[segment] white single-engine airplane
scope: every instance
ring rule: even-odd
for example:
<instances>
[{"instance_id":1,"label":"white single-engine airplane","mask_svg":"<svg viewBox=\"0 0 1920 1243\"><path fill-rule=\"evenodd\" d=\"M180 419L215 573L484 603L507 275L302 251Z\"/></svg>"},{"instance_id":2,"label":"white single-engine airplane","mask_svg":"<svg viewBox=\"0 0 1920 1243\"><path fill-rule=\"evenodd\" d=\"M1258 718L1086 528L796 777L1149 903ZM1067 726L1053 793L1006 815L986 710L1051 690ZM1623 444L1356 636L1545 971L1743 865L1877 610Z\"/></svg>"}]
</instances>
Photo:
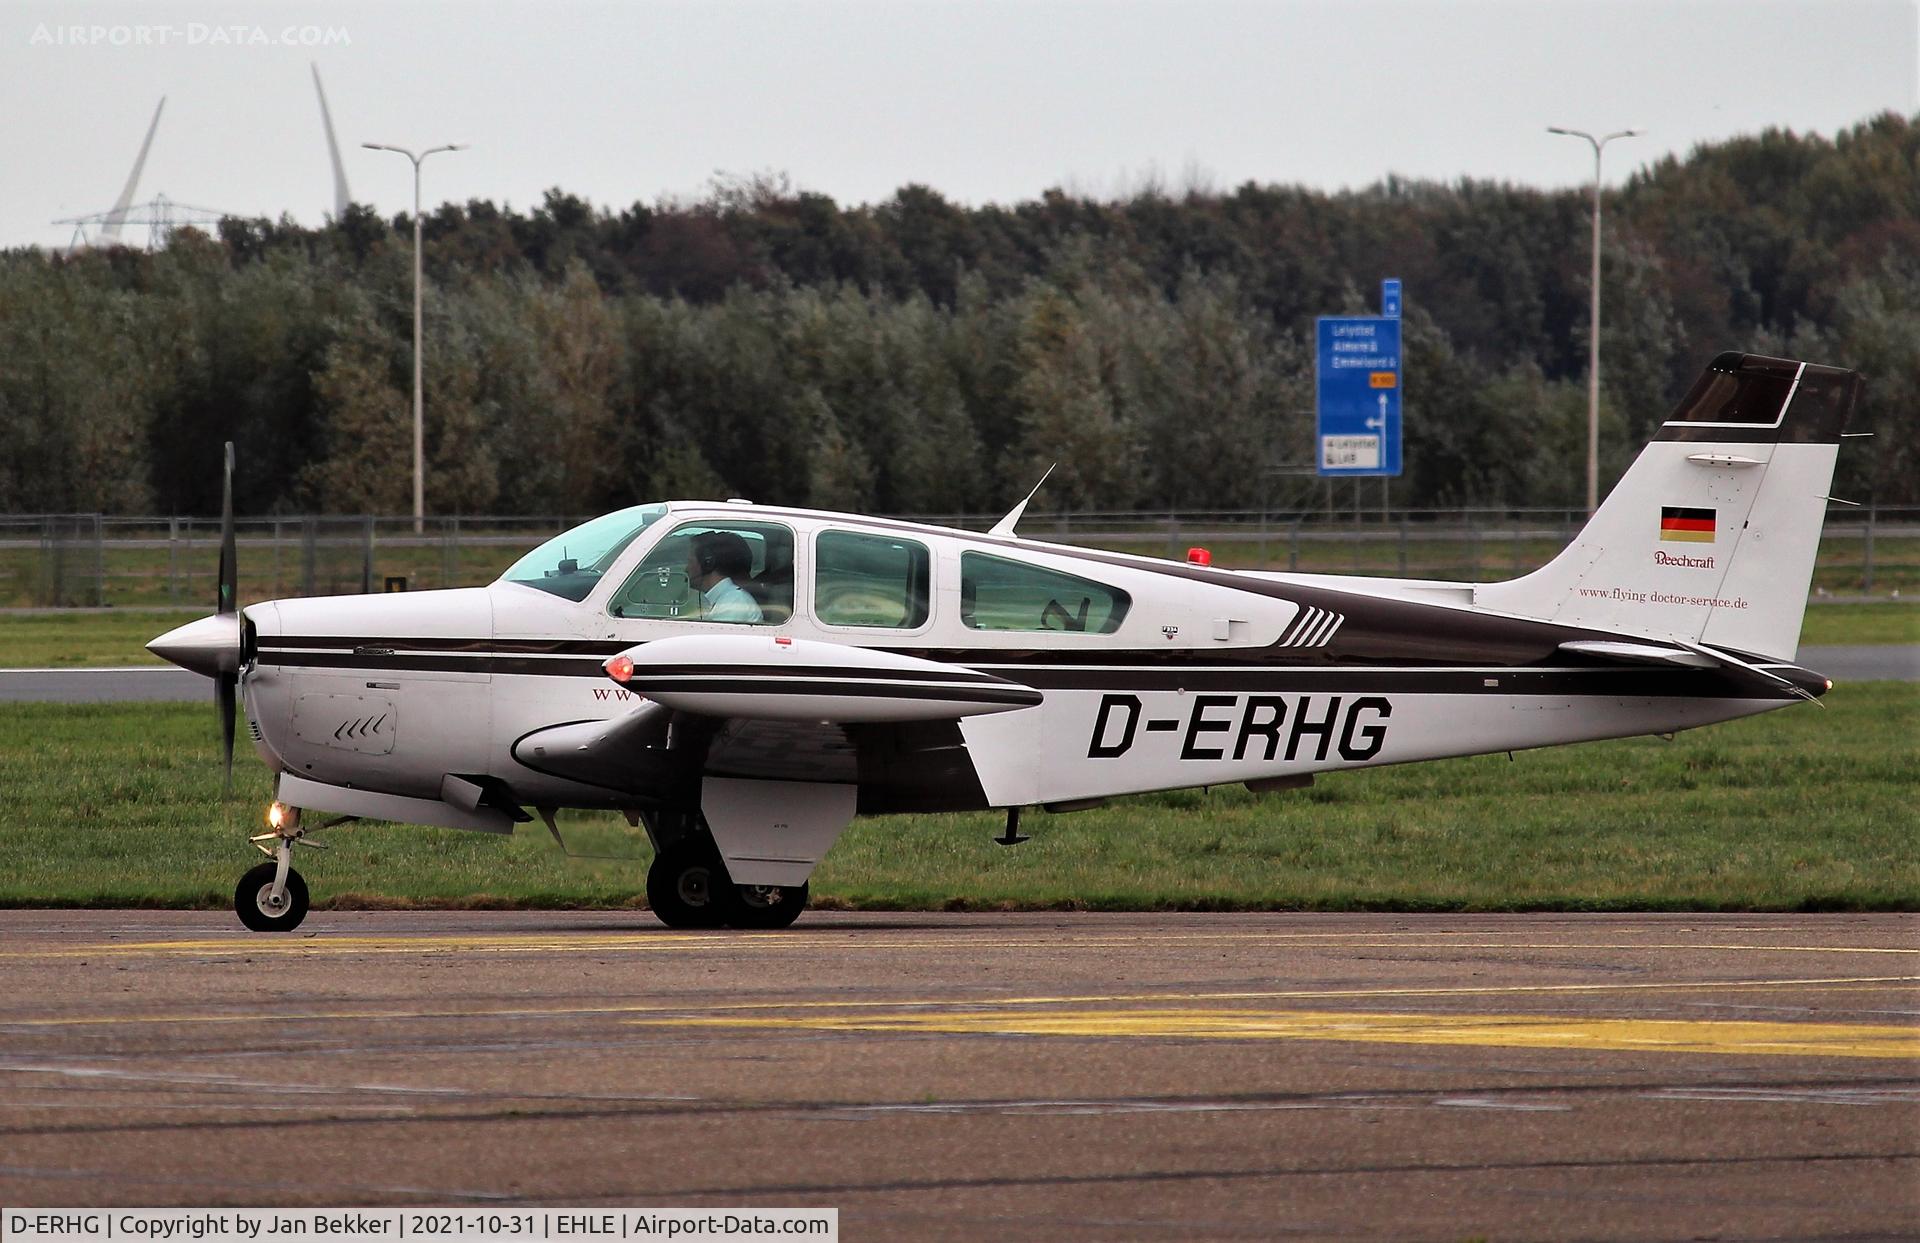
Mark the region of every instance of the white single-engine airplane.
<instances>
[{"instance_id":1,"label":"white single-engine airplane","mask_svg":"<svg viewBox=\"0 0 1920 1243\"><path fill-rule=\"evenodd\" d=\"M652 840L647 892L655 914L671 927L786 927L804 909L812 869L856 814L1007 809L1011 845L1023 806L1070 810L1121 794L1239 782L1261 792L1307 784L1320 772L1675 731L1763 712L1825 693L1831 681L1793 664L1840 438L1862 384L1856 372L1734 352L1718 356L1570 546L1537 572L1483 584L1230 570L1031 541L1013 534L1025 501L988 534L736 501L641 505L599 517L540 545L487 588L267 602L236 611L229 447L218 613L155 639L156 654L216 679L230 776L237 689L257 751L278 777L260 864L239 881L235 908L250 929L290 931L307 913L307 888L288 862L306 811L500 833L561 808L619 809Z\"/></svg>"}]
</instances>

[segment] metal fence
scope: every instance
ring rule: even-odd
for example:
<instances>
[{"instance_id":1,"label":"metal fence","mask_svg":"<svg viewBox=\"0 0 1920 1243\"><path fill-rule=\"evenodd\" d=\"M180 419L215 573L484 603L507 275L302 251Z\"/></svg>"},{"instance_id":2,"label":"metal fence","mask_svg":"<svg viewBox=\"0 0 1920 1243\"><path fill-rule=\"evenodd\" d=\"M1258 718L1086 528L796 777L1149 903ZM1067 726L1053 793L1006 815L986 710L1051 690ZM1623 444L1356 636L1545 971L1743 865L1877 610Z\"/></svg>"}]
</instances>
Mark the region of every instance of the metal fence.
<instances>
[{"instance_id":1,"label":"metal fence","mask_svg":"<svg viewBox=\"0 0 1920 1243\"><path fill-rule=\"evenodd\" d=\"M1475 581L1509 578L1542 565L1569 542L1585 521L1584 511L1552 509L1405 510L1339 515L1316 511L1032 511L1020 523L1023 537L1180 559L1195 546L1208 548L1216 566ZM416 534L411 517L309 516L244 518L235 522L242 600L478 585L492 580L526 550L585 516L491 516L430 518ZM71 515L0 516L0 607L203 607L213 602L219 542L218 519ZM1835 507L1829 513L1814 577L1815 594L1889 596L1920 589L1920 508ZM900 516L970 530L985 530L1000 514Z\"/></svg>"}]
</instances>

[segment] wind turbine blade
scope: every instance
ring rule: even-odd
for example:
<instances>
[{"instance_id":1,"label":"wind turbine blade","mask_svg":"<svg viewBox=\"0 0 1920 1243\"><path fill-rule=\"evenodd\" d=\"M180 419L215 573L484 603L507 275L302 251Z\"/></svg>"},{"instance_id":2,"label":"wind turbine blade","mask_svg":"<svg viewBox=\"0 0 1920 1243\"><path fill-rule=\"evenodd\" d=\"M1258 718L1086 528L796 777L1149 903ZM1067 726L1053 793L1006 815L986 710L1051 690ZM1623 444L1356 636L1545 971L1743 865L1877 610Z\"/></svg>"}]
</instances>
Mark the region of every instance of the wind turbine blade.
<instances>
[{"instance_id":1,"label":"wind turbine blade","mask_svg":"<svg viewBox=\"0 0 1920 1243\"><path fill-rule=\"evenodd\" d=\"M336 221L344 219L351 201L343 163L329 109L316 63L310 65L318 99L332 165L334 184L334 217Z\"/></svg>"},{"instance_id":2,"label":"wind turbine blade","mask_svg":"<svg viewBox=\"0 0 1920 1243\"><path fill-rule=\"evenodd\" d=\"M116 204L110 213L99 235L99 244L103 246L113 245L117 242L120 231L131 206L166 100L163 95L156 109L135 163Z\"/></svg>"}]
</instances>

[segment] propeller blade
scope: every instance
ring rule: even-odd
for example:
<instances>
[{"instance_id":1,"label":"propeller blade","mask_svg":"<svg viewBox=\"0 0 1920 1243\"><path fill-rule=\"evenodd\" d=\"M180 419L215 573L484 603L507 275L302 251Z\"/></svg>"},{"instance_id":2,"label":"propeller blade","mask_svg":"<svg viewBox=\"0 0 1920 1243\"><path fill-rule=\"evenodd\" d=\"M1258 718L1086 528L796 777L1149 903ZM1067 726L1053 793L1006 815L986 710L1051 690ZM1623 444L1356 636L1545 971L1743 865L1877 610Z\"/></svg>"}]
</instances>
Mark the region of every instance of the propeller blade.
<instances>
[{"instance_id":1,"label":"propeller blade","mask_svg":"<svg viewBox=\"0 0 1920 1243\"><path fill-rule=\"evenodd\" d=\"M217 615L231 616L237 612L237 562L233 507L234 446L230 440L224 447L220 558L216 608ZM232 789L232 770L236 721L238 671L221 671L216 678L216 704L221 719L223 772L222 798L230 797Z\"/></svg>"},{"instance_id":2,"label":"propeller blade","mask_svg":"<svg viewBox=\"0 0 1920 1243\"><path fill-rule=\"evenodd\" d=\"M230 796L232 788L232 771L235 737L237 688L238 674L230 672L221 672L216 679L216 699L221 719L223 756L223 797Z\"/></svg>"},{"instance_id":3,"label":"propeller blade","mask_svg":"<svg viewBox=\"0 0 1920 1243\"><path fill-rule=\"evenodd\" d=\"M237 612L237 568L232 489L234 464L234 451L233 442L225 442L220 560L216 612L223 615Z\"/></svg>"}]
</instances>

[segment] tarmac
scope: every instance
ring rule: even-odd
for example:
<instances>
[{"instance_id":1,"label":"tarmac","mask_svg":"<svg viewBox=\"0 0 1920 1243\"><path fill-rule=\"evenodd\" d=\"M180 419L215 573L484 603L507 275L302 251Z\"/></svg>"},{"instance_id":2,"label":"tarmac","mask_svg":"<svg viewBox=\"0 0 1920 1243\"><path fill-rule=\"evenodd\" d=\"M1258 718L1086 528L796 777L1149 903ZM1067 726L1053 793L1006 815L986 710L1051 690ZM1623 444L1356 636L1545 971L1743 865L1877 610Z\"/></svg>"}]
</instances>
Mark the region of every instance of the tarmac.
<instances>
[{"instance_id":1,"label":"tarmac","mask_svg":"<svg viewBox=\"0 0 1920 1243\"><path fill-rule=\"evenodd\" d=\"M294 935L249 935L226 912L0 912L0 1204L24 1205L381 1204L839 1207L842 1239L1702 1238L1911 1238L1920 1223L1920 916L1900 915L811 914L785 933L669 932L644 913L314 913Z\"/></svg>"}]
</instances>

